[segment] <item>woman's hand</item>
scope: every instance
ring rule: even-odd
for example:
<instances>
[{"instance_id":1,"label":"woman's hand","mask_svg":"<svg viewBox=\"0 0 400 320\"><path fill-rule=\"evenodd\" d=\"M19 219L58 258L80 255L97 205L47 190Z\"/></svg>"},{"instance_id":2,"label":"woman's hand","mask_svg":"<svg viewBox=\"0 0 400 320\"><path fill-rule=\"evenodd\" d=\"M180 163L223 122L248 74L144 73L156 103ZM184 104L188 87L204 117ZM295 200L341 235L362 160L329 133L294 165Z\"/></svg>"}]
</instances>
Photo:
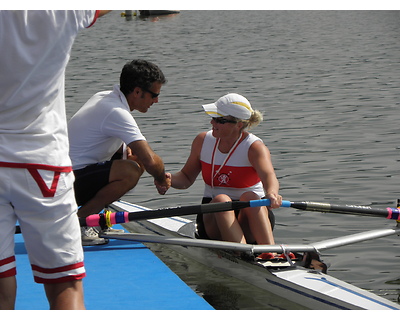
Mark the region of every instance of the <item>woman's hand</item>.
<instances>
[{"instance_id":1,"label":"woman's hand","mask_svg":"<svg viewBox=\"0 0 400 320\"><path fill-rule=\"evenodd\" d=\"M169 173L165 173L165 181L164 181L161 183L156 180L154 180L154 183L156 187L158 192L160 195L164 195L171 186L171 174Z\"/></svg>"},{"instance_id":2,"label":"woman's hand","mask_svg":"<svg viewBox=\"0 0 400 320\"><path fill-rule=\"evenodd\" d=\"M274 208L278 208L281 207L282 203L282 196L276 193L267 193L266 196L269 200L270 198L271 203L270 207L274 209Z\"/></svg>"}]
</instances>

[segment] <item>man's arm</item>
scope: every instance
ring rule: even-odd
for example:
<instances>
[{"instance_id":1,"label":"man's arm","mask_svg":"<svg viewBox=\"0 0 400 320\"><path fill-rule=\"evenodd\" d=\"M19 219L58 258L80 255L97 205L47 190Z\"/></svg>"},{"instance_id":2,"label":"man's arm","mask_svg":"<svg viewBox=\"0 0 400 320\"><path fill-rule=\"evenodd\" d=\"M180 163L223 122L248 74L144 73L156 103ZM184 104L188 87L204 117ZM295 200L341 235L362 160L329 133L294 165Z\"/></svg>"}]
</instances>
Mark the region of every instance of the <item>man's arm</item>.
<instances>
[{"instance_id":1,"label":"man's arm","mask_svg":"<svg viewBox=\"0 0 400 320\"><path fill-rule=\"evenodd\" d=\"M158 186L159 193L163 194L167 191L170 186L170 179L167 179L165 172L164 164L160 156L157 155L151 148L147 141L142 140L132 142L128 145L131 150L133 155L137 156L138 159L148 173L153 176L157 186ZM159 190L161 186L162 190Z\"/></svg>"}]
</instances>

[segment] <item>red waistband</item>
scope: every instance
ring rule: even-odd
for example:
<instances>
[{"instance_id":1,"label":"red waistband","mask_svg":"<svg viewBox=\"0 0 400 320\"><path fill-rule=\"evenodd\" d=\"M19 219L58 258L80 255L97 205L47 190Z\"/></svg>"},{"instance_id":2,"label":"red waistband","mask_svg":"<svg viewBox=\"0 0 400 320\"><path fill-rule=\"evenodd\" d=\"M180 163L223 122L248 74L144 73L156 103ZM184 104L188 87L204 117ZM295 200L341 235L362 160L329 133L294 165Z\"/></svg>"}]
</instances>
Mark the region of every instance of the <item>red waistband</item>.
<instances>
[{"instance_id":1,"label":"red waistband","mask_svg":"<svg viewBox=\"0 0 400 320\"><path fill-rule=\"evenodd\" d=\"M0 167L16 168L27 169L36 182L40 189L44 197L54 197L57 187L60 175L60 173L67 173L72 171L72 166L56 166L40 164L25 163L21 163L1 162L0 160ZM54 172L54 177L50 188L48 187L39 173L38 170L45 170Z\"/></svg>"},{"instance_id":2,"label":"red waistband","mask_svg":"<svg viewBox=\"0 0 400 320\"><path fill-rule=\"evenodd\" d=\"M28 169L45 170L57 172L71 172L72 170L72 166L55 166L42 164L26 163L20 163L4 162L0 161L0 167L19 168Z\"/></svg>"}]
</instances>

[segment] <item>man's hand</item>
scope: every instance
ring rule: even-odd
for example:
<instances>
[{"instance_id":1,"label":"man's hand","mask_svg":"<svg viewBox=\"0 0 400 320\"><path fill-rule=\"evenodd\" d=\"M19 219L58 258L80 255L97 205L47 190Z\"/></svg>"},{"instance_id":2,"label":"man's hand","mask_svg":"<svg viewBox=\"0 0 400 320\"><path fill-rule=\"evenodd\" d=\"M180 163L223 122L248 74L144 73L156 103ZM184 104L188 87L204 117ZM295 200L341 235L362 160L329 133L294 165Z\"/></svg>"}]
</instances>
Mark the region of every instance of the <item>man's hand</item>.
<instances>
[{"instance_id":1,"label":"man's hand","mask_svg":"<svg viewBox=\"0 0 400 320\"><path fill-rule=\"evenodd\" d=\"M154 183L156 187L158 192L160 195L164 195L171 186L171 175L170 173L166 173L165 176L165 180L162 182L160 182L156 180L154 180Z\"/></svg>"}]
</instances>

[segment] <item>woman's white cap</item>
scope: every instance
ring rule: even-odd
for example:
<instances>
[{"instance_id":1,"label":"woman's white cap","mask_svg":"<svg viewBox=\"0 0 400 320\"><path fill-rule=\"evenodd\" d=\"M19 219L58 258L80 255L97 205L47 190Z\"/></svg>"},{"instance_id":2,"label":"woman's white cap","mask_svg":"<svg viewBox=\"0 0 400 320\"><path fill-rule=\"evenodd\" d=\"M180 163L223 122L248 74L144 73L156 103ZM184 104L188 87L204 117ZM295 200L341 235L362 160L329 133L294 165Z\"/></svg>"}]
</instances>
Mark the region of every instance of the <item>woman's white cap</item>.
<instances>
[{"instance_id":1,"label":"woman's white cap","mask_svg":"<svg viewBox=\"0 0 400 320\"><path fill-rule=\"evenodd\" d=\"M232 116L236 118L244 120L248 120L251 116L253 112L250 102L244 97L238 94L234 93L230 93L220 98L214 103L203 105L204 111L212 117Z\"/></svg>"}]
</instances>

